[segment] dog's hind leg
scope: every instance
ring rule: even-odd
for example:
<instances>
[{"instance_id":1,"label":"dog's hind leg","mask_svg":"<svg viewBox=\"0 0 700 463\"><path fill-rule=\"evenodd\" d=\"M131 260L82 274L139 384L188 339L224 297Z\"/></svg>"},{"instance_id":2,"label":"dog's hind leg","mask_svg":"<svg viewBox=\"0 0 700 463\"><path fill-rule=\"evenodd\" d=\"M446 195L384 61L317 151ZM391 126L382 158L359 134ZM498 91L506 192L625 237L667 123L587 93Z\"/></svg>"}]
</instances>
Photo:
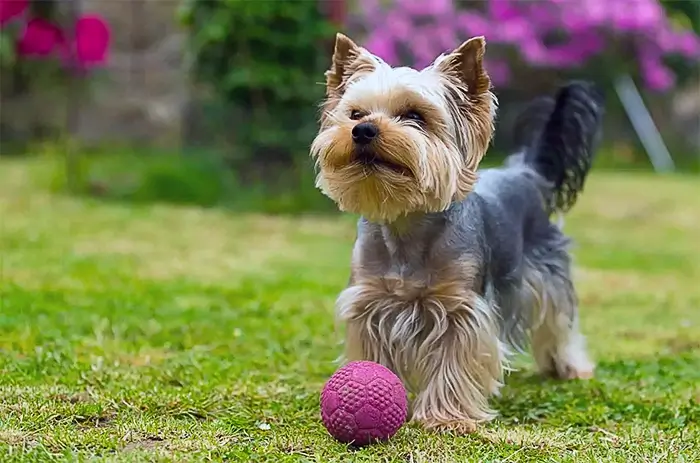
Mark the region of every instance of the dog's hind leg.
<instances>
[{"instance_id":1,"label":"dog's hind leg","mask_svg":"<svg viewBox=\"0 0 700 463\"><path fill-rule=\"evenodd\" d=\"M529 252L524 278L526 288L532 303L531 324L530 329L533 354L539 370L544 375L555 376L562 379L586 379L593 376L594 366L588 355L585 338L579 330L578 300L571 277L571 261L566 249L566 238L557 230L554 234L554 240Z\"/></svg>"}]
</instances>

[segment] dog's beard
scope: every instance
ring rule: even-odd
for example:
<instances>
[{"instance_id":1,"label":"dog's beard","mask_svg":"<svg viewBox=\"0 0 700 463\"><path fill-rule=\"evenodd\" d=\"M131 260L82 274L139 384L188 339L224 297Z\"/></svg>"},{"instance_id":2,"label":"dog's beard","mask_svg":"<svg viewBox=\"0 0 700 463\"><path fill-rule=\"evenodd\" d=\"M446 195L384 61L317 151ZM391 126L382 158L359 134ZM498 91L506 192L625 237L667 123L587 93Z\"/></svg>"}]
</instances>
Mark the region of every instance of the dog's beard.
<instances>
[{"instance_id":1,"label":"dog's beard","mask_svg":"<svg viewBox=\"0 0 700 463\"><path fill-rule=\"evenodd\" d=\"M348 127L336 126L321 132L312 145L311 150L317 161L318 168L317 186L344 211L360 214L372 221L389 222L412 212L436 212L446 209L453 200L462 193L461 185L464 157L455 147L427 134L413 135L404 130L384 131L382 137L370 147L357 148L353 145Z\"/></svg>"}]
</instances>

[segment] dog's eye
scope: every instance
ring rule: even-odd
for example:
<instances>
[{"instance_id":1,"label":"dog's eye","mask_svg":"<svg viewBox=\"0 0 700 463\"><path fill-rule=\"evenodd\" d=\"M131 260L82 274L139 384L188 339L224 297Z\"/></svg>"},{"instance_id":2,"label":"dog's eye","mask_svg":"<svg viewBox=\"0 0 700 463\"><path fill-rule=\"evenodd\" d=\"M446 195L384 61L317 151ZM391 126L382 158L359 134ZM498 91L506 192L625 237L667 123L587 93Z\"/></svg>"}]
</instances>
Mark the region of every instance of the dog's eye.
<instances>
[{"instance_id":1,"label":"dog's eye","mask_svg":"<svg viewBox=\"0 0 700 463\"><path fill-rule=\"evenodd\" d=\"M417 122L424 122L423 118L418 112L414 111L408 111L401 116L403 119L410 120Z\"/></svg>"},{"instance_id":2,"label":"dog's eye","mask_svg":"<svg viewBox=\"0 0 700 463\"><path fill-rule=\"evenodd\" d=\"M353 120L358 120L362 118L363 116L362 112L361 112L357 110L353 110L352 112L351 110L350 118Z\"/></svg>"}]
</instances>

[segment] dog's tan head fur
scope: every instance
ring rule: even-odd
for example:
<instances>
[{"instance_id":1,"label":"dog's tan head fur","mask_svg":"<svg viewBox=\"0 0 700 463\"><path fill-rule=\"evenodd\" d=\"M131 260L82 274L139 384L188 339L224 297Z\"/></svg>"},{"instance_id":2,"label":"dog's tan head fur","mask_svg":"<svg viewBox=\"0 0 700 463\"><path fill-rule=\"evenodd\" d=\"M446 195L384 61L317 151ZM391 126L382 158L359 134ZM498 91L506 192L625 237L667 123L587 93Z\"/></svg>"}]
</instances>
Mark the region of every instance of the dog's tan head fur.
<instances>
[{"instance_id":1,"label":"dog's tan head fur","mask_svg":"<svg viewBox=\"0 0 700 463\"><path fill-rule=\"evenodd\" d=\"M311 153L319 168L317 184L325 194L335 201L341 210L361 214L373 221L390 222L411 212L436 212L446 209L451 202L463 199L471 190L476 180L476 170L487 149L493 134L497 100L490 89L490 80L483 66L485 43L484 37L473 37L447 55L441 55L428 67L420 71L405 67L392 67L342 34L337 34L331 68L326 73L326 99L323 104L320 130L311 147Z\"/></svg>"}]
</instances>

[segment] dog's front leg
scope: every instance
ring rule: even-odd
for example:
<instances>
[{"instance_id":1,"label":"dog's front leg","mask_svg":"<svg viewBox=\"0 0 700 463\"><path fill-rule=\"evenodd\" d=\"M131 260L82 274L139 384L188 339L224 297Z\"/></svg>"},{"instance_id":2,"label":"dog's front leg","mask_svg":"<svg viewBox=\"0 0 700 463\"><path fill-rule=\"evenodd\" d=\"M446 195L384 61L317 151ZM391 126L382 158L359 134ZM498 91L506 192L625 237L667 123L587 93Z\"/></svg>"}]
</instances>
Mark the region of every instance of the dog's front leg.
<instances>
[{"instance_id":1,"label":"dog's front leg","mask_svg":"<svg viewBox=\"0 0 700 463\"><path fill-rule=\"evenodd\" d=\"M368 337L368 333L360 321L354 320L349 320L346 325L345 348L345 361L349 362L354 361L369 360L379 362L378 353L378 346L375 346Z\"/></svg>"},{"instance_id":2,"label":"dog's front leg","mask_svg":"<svg viewBox=\"0 0 700 463\"><path fill-rule=\"evenodd\" d=\"M473 310L450 314L449 326L444 335L431 346L431 351L421 366L422 385L413 406L413 419L429 430L440 431L452 431L463 434L475 431L477 423L491 420L497 414L489 407L489 397L498 392L502 382L504 354L502 346L498 339L495 325L491 319L492 315L485 306L485 302L481 298L475 297L478 307L470 307Z\"/></svg>"}]
</instances>

